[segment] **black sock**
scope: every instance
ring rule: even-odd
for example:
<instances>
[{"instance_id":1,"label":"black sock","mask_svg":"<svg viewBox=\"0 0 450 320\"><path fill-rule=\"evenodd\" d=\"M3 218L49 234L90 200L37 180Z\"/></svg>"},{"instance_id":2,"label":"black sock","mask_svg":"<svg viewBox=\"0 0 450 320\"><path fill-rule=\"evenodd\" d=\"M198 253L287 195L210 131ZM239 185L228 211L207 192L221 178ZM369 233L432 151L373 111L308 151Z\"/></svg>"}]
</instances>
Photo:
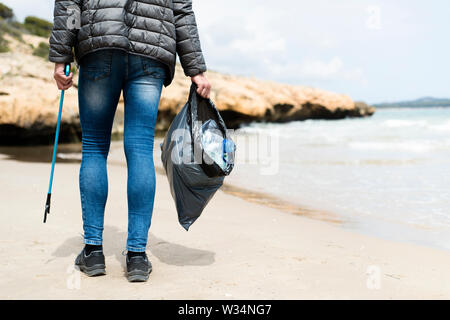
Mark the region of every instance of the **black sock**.
<instances>
[{"instance_id":1,"label":"black sock","mask_svg":"<svg viewBox=\"0 0 450 320\"><path fill-rule=\"evenodd\" d=\"M139 256L143 256L143 257L145 256L145 252L138 252L128 251L127 254L129 259L133 258L131 257Z\"/></svg>"},{"instance_id":2,"label":"black sock","mask_svg":"<svg viewBox=\"0 0 450 320\"><path fill-rule=\"evenodd\" d=\"M101 251L103 250L102 245L92 245L86 244L85 246L85 250L86 256L90 255L91 252L96 251Z\"/></svg>"}]
</instances>

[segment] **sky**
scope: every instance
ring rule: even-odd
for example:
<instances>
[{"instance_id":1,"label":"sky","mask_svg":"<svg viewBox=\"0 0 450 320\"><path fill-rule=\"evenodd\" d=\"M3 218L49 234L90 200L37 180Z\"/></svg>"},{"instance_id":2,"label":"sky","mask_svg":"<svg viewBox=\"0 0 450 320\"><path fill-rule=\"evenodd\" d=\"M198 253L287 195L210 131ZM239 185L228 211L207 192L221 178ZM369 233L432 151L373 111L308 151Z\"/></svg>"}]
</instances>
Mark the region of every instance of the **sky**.
<instances>
[{"instance_id":1,"label":"sky","mask_svg":"<svg viewBox=\"0 0 450 320\"><path fill-rule=\"evenodd\" d=\"M449 39L450 23L450 1L446 0L308 0L226 0L193 0L204 55L209 69L229 74L248 76L297 85L305 85L350 95L353 99L373 103L409 100L427 96L450 98L450 43ZM0 0L14 9L17 17L21 22L28 14L52 20L54 0Z\"/></svg>"}]
</instances>

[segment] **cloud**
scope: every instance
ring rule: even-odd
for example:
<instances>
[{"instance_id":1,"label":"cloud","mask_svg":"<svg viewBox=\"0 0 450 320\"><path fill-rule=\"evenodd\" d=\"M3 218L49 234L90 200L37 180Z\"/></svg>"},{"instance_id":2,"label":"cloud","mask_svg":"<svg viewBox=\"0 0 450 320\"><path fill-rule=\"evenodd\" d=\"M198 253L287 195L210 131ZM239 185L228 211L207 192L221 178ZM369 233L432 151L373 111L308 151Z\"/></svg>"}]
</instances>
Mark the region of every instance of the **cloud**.
<instances>
[{"instance_id":1,"label":"cloud","mask_svg":"<svg viewBox=\"0 0 450 320\"><path fill-rule=\"evenodd\" d=\"M320 24L316 27L318 17L325 19L334 19L328 21L331 26L337 19L327 15L336 14L332 7L325 11L321 5L328 1L320 0L321 4L310 4L306 5L304 1L293 1L289 0L282 6L272 1L254 0L239 2L235 0L224 1L209 0L208 2L194 1L204 52L209 67L215 70L228 73L255 76L261 78L297 84L304 84L310 81L318 82L349 81L358 84L366 83L362 67L345 66L342 58L338 56L329 58L329 53L341 46L340 37L336 36L334 30ZM365 22L362 18L360 26L365 27ZM211 14L211 12L220 12L220 14ZM342 12L349 8L341 9ZM316 11L322 13L317 15Z\"/></svg>"},{"instance_id":2,"label":"cloud","mask_svg":"<svg viewBox=\"0 0 450 320\"><path fill-rule=\"evenodd\" d=\"M336 77L342 71L344 64L340 58L334 56L329 62L325 62L320 60L312 59L307 59L300 64L299 69L301 76L307 78L324 79L328 79Z\"/></svg>"},{"instance_id":3,"label":"cloud","mask_svg":"<svg viewBox=\"0 0 450 320\"><path fill-rule=\"evenodd\" d=\"M363 85L367 85L368 82L364 75L364 72L362 68L347 68L341 57L334 57L328 61L317 59L306 58L297 64L296 62L272 64L270 70L274 78L289 80L305 83L311 82L315 83L319 82L342 81L344 80Z\"/></svg>"},{"instance_id":4,"label":"cloud","mask_svg":"<svg viewBox=\"0 0 450 320\"><path fill-rule=\"evenodd\" d=\"M274 34L267 33L263 34L253 34L247 33L246 37L242 37L234 39L230 44L231 49L242 54L260 55L264 56L265 55L281 54L285 53L286 49L286 41L285 39Z\"/></svg>"}]
</instances>

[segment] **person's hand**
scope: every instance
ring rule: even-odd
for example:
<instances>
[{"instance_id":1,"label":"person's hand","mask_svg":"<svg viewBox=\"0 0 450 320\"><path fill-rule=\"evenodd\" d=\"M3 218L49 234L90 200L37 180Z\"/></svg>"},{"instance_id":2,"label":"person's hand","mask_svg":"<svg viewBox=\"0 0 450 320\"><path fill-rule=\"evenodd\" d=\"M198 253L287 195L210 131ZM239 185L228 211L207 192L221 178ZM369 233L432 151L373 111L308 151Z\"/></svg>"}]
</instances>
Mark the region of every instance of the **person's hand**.
<instances>
[{"instance_id":1,"label":"person's hand","mask_svg":"<svg viewBox=\"0 0 450 320\"><path fill-rule=\"evenodd\" d=\"M55 65L54 76L58 89L62 90L66 90L70 88L73 84L73 75L72 71L67 77L65 74L65 64L56 63Z\"/></svg>"},{"instance_id":2,"label":"person's hand","mask_svg":"<svg viewBox=\"0 0 450 320\"><path fill-rule=\"evenodd\" d=\"M206 77L203 73L198 74L198 75L191 77L192 82L196 84L197 86L197 93L204 98L209 99L210 97L211 85Z\"/></svg>"}]
</instances>

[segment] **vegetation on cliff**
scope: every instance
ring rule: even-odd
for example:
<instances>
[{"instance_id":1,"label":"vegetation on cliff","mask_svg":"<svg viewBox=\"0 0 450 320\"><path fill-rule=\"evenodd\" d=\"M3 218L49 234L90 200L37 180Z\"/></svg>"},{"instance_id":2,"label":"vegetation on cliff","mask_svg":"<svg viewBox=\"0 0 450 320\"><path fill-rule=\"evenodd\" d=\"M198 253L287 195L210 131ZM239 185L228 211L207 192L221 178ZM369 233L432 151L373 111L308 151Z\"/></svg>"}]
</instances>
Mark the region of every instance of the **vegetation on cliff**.
<instances>
[{"instance_id":1,"label":"vegetation on cliff","mask_svg":"<svg viewBox=\"0 0 450 320\"><path fill-rule=\"evenodd\" d=\"M33 50L33 55L48 59L49 54L49 44L45 42L40 42L38 46L38 47Z\"/></svg>"},{"instance_id":2,"label":"vegetation on cliff","mask_svg":"<svg viewBox=\"0 0 450 320\"><path fill-rule=\"evenodd\" d=\"M22 34L29 34L38 36L48 38L52 29L52 23L46 20L36 17L30 16L26 17L24 23L18 22L15 18L13 10L0 2L0 53L9 51L9 41L6 39L8 35L20 41L23 41ZM36 53L41 56L43 56L43 45L41 45ZM49 41L45 41L44 44Z\"/></svg>"},{"instance_id":3,"label":"vegetation on cliff","mask_svg":"<svg viewBox=\"0 0 450 320\"><path fill-rule=\"evenodd\" d=\"M36 17L30 16L25 18L24 26L31 34L36 35L42 37L49 37L52 30L53 24L43 19L38 18Z\"/></svg>"},{"instance_id":4,"label":"vegetation on cliff","mask_svg":"<svg viewBox=\"0 0 450 320\"><path fill-rule=\"evenodd\" d=\"M5 5L1 3L0 4L0 18L7 19L12 19L14 15L13 10Z\"/></svg>"}]
</instances>

